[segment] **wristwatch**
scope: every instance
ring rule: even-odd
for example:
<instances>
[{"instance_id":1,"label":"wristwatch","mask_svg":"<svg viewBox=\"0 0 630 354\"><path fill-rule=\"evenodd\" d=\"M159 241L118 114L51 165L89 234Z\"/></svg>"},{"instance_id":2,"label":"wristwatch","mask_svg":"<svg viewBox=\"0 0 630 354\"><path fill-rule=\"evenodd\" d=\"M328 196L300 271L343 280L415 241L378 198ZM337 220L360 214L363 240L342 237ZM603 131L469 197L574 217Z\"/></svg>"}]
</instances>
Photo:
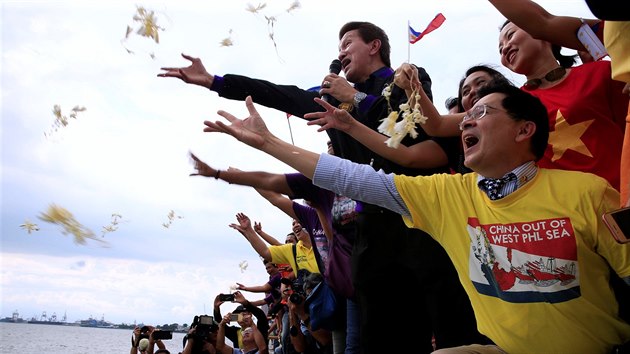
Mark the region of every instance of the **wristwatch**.
<instances>
[{"instance_id":1,"label":"wristwatch","mask_svg":"<svg viewBox=\"0 0 630 354\"><path fill-rule=\"evenodd\" d=\"M359 91L360 92L356 92L353 99L353 104L357 109L361 101L363 101L367 96L367 94Z\"/></svg>"}]
</instances>

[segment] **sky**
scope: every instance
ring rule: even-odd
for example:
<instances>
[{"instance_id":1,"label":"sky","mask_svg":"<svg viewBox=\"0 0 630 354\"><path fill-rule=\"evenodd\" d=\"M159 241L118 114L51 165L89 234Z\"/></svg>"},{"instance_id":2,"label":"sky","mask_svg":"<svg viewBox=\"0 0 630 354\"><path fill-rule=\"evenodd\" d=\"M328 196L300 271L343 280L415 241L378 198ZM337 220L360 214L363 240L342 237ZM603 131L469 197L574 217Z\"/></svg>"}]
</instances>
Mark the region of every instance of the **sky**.
<instances>
[{"instance_id":1,"label":"sky","mask_svg":"<svg viewBox=\"0 0 630 354\"><path fill-rule=\"evenodd\" d=\"M213 167L281 173L296 172L289 167L220 133L203 133L203 121L222 119L216 113L220 108L242 118L248 116L244 103L219 98L217 94L174 78L157 78L161 67L189 66L181 53L201 58L209 73L219 75L234 73L308 89L321 83L338 51L338 29L348 21L369 21L383 28L389 35L393 68L408 61L426 68L433 81L433 97L438 110L445 113L444 100L457 94L457 85L468 66L490 63L519 85L525 78L501 68L498 52L498 28L505 18L484 0L359 1L299 0L300 7L288 12L294 1L249 2L240 0L104 1L1 1L1 180L0 317L10 317L15 309L25 318L66 314L68 323L92 317L118 323L189 324L195 315L211 314L215 295L228 292L234 284L263 285L268 278L260 258L242 236L228 226L241 211L262 224L263 230L282 241L291 228L291 219L258 195L252 188L188 175L194 170L187 154L191 151ZM311 151L325 152L327 136L299 119L257 105L272 133ZM93 231L97 239L80 246L58 226L37 218L53 204L67 209L84 227ZM594 18L583 0L539 0L540 4L553 14ZM155 13L159 27L159 43L134 33L140 26L133 18L139 5ZM407 41L407 23L420 32L439 11L447 18L442 26L411 46ZM74 106L85 107L63 127L54 130L56 104L67 118ZM19 226L29 220L40 228L32 233ZM111 225L114 213L118 222L116 231L103 233L104 227ZM256 13L245 11L248 5L268 5ZM249 300L260 300L264 294L244 293ZM232 46L220 45L225 38L231 38ZM224 304L223 314L237 305ZM125 41L127 25L134 30ZM271 27L264 16L276 18ZM239 266L244 260L248 265L245 270Z\"/></svg>"}]
</instances>

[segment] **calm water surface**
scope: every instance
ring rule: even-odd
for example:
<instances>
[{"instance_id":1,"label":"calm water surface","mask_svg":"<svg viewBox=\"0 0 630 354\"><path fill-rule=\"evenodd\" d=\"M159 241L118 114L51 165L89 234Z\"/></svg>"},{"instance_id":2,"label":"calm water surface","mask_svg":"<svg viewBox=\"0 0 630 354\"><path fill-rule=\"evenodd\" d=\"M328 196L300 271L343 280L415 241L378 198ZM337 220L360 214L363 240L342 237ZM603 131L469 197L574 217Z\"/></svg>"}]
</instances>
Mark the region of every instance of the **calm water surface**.
<instances>
[{"instance_id":1,"label":"calm water surface","mask_svg":"<svg viewBox=\"0 0 630 354\"><path fill-rule=\"evenodd\" d=\"M46 325L22 323L0 323L0 353L7 354L84 354L88 353L109 354L128 354L131 347L131 339L132 329L114 329L71 326ZM164 341L166 347L172 354L176 354L182 350L182 341L184 334L175 332L172 340Z\"/></svg>"}]
</instances>

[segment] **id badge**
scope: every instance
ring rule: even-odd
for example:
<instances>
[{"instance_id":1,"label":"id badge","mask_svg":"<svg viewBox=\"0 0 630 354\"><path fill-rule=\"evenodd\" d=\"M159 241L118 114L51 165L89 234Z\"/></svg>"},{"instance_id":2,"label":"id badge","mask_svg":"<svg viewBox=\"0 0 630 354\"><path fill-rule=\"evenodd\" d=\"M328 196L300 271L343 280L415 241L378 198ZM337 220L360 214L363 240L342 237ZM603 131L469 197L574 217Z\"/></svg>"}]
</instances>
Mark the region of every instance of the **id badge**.
<instances>
[{"instance_id":1,"label":"id badge","mask_svg":"<svg viewBox=\"0 0 630 354\"><path fill-rule=\"evenodd\" d=\"M608 55L603 43L599 39L587 23L583 22L583 23L578 30L577 34L578 38L587 50L594 60L598 60Z\"/></svg>"}]
</instances>

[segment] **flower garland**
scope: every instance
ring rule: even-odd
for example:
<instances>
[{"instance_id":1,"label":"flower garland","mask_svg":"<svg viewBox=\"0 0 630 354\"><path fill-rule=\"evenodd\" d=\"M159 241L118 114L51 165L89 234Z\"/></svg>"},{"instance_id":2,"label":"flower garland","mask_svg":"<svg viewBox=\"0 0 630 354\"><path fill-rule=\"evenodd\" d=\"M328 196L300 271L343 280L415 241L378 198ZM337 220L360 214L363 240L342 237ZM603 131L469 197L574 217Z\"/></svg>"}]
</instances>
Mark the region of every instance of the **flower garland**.
<instances>
[{"instance_id":1,"label":"flower garland","mask_svg":"<svg viewBox=\"0 0 630 354\"><path fill-rule=\"evenodd\" d=\"M423 114L420 104L421 97L418 90L414 89L408 102L399 105L400 112L391 110L390 98L393 83L391 83L383 89L382 95L386 98L390 112L386 118L382 119L378 129L379 132L390 137L385 142L388 147L397 148L404 137L408 134L413 138L417 138L418 134L416 128L416 124L424 124L428 118ZM399 116L403 118L398 122Z\"/></svg>"}]
</instances>

